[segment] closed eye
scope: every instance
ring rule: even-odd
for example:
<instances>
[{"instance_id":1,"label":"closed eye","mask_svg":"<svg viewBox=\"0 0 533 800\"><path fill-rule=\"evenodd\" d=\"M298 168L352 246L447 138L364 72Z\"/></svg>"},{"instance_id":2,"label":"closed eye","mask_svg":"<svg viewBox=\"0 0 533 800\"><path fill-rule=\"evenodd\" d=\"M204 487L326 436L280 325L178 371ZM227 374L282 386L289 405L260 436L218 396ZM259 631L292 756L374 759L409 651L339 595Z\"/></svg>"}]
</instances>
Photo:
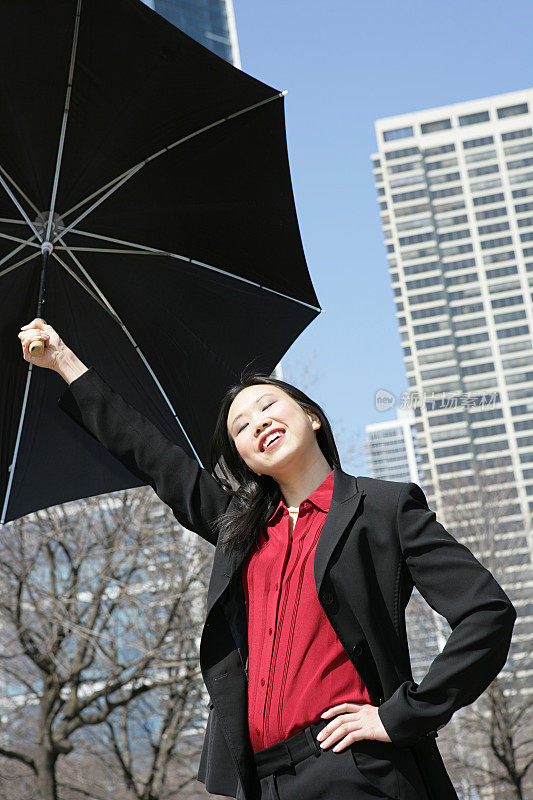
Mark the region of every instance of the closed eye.
<instances>
[{"instance_id":1,"label":"closed eye","mask_svg":"<svg viewBox=\"0 0 533 800\"><path fill-rule=\"evenodd\" d=\"M262 408L262 411L266 410L267 408L277 401L272 401L270 402ZM237 431L237 435L246 427L247 423L246 423Z\"/></svg>"}]
</instances>

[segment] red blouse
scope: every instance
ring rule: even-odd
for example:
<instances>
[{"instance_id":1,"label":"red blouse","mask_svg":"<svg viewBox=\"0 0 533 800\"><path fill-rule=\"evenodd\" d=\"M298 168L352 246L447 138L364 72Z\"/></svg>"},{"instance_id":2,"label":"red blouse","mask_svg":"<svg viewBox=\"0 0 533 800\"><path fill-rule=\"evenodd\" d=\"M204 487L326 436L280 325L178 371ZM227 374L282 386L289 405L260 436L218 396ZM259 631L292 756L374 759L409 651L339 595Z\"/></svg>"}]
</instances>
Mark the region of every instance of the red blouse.
<instances>
[{"instance_id":1,"label":"red blouse","mask_svg":"<svg viewBox=\"0 0 533 800\"><path fill-rule=\"evenodd\" d=\"M299 514L291 537L289 531L289 512L282 498L243 564L242 576L246 605L249 650L248 717L250 736L254 752L295 734L317 720L326 709L344 702L370 703L370 696L343 648L318 600L314 575L314 559L315 549L331 502L334 474L333 469L325 480L299 507Z\"/></svg>"}]
</instances>

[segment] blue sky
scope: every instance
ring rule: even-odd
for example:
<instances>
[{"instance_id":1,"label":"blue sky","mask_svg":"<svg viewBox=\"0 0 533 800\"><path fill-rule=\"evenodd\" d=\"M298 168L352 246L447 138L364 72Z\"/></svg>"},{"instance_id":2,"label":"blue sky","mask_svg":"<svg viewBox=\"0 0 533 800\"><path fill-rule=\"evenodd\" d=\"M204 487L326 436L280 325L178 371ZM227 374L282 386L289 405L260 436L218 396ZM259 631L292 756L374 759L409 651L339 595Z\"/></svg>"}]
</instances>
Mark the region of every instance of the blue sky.
<instances>
[{"instance_id":1,"label":"blue sky","mask_svg":"<svg viewBox=\"0 0 533 800\"><path fill-rule=\"evenodd\" d=\"M352 454L343 458L343 468L355 474L368 474L361 448L366 424L396 417L395 411L377 412L374 402L375 390L385 388L399 396L407 387L369 155L376 151L374 119L531 87L533 3L524 1L467 0L386 2L295 0L233 0L243 70L278 89L288 89L285 105L290 163L297 209L308 266L324 312L305 330L283 360L286 379L297 383L322 405L332 422L342 456L352 446Z\"/></svg>"}]
</instances>

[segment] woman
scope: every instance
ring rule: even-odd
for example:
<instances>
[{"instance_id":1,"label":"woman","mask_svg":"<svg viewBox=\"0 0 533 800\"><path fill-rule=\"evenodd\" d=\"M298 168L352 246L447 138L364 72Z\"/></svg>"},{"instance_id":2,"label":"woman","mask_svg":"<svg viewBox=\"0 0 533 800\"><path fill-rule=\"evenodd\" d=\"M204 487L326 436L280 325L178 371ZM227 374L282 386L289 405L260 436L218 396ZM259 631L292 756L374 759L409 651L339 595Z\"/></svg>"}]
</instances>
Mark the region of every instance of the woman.
<instances>
[{"instance_id":1,"label":"woman","mask_svg":"<svg viewBox=\"0 0 533 800\"><path fill-rule=\"evenodd\" d=\"M419 486L351 476L342 471L330 427L322 409L292 385L256 374L226 392L213 438L212 461L223 473L216 478L168 440L69 350L52 327L36 319L19 333L25 360L59 373L70 385L58 404L136 475L151 485L182 524L216 546L207 604L207 616L200 648L200 663L211 703L199 775L209 791L248 800L354 799L449 800L457 797L438 753L435 736L458 708L474 701L505 664L516 613L508 597L487 570L437 522ZM412 679L405 630L405 607L414 584L430 605L447 619L453 631L419 687ZM37 338L45 342L43 356L29 356L29 343Z\"/></svg>"}]
</instances>

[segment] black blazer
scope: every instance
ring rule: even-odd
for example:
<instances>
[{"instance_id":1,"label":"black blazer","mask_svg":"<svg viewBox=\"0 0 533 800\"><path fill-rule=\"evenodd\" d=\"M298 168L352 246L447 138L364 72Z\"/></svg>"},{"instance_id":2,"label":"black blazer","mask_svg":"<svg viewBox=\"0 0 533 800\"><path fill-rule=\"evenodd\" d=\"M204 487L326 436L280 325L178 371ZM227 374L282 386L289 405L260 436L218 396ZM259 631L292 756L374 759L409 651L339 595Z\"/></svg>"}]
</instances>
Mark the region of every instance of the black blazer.
<instances>
[{"instance_id":1,"label":"black blazer","mask_svg":"<svg viewBox=\"0 0 533 800\"><path fill-rule=\"evenodd\" d=\"M506 661L516 614L510 600L491 574L437 521L419 485L352 476L335 467L332 501L315 551L314 570L317 595L331 625L366 686L394 746L410 749L432 800L453 800L457 798L434 739L457 709L474 701L495 677ZM200 665L211 703L198 776L210 792L251 800L258 798L260 791L247 725L247 633L241 567L247 553L227 555L218 544L212 520L231 505L232 500L208 471L160 433L159 429L125 402L92 368L70 384L58 405L93 436L132 473L154 488L182 525L216 546L208 594L206 620L200 644ZM408 650L404 611L414 584L431 607L446 618L452 629L443 651L435 658L419 686L413 681Z\"/></svg>"}]
</instances>

